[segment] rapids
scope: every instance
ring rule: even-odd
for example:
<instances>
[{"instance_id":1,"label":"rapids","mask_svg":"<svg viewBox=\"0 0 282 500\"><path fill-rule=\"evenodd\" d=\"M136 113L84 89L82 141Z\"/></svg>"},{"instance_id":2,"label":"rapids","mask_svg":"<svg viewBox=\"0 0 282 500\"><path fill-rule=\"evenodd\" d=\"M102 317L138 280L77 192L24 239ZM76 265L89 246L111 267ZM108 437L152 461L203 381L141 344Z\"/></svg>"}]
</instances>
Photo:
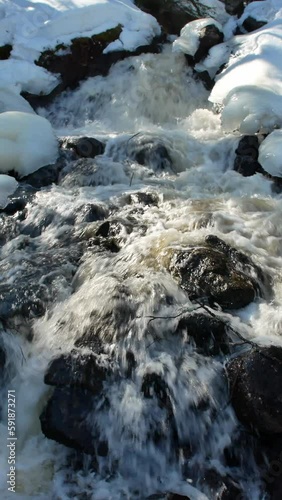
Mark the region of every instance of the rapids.
<instances>
[{"instance_id":1,"label":"rapids","mask_svg":"<svg viewBox=\"0 0 282 500\"><path fill-rule=\"evenodd\" d=\"M191 310L195 307L161 265L169 249L202 243L207 234L214 234L251 257L274 279L274 297L270 303L260 298L243 310L221 314L244 336L262 345L272 344L281 345L282 253L282 196L271 190L271 182L259 174L246 178L231 170L239 135L224 133L221 128L219 111L208 102L208 93L200 82L195 81L183 55L172 53L168 45L161 54L133 57L115 65L108 76L91 78L81 84L77 90L67 91L48 108L39 110L40 114L49 119L59 136L91 136L106 142L105 154L96 159L99 186L78 173L72 182L64 182L38 190L27 206L27 216L23 222L24 234L17 234L1 248L1 267L5 283L23 286L29 274L20 274L25 262L31 262L39 273L36 279L47 288L52 286L54 300L43 317L33 321L32 342L28 332L19 334L4 327L3 341L10 360L6 385L1 390L2 410L4 415L7 388L16 390L18 414L17 425L17 492L14 497L20 499L56 500L81 499L105 500L144 499L153 494L171 491L188 496L193 500L213 499L205 471L212 468L229 475L240 484L248 500L262 500L264 496L254 459L250 437L238 441L239 425L229 401L223 374L224 366L222 357L207 357L195 352L193 346L171 336L176 316L183 308ZM63 352L70 352L80 337L95 343L94 329L99 330L106 351L119 363L121 376L106 388L110 407L104 404L91 417L102 438L108 441L109 457L100 457L97 471L86 454L79 459L73 451L44 437L40 429L39 416L51 390L43 381L44 373L51 359ZM94 223L86 224L81 215L84 206L92 202L119 220L130 221L130 229L124 227L119 236L120 252L111 253L88 248L75 257L80 242L91 238L98 226ZM141 390L143 375L152 372L161 375L168 388L173 409L173 423L168 423L166 411L154 404L154 399L144 399ZM166 147L172 161L160 171L155 165L143 166L134 161L134 152L142 140L158 141ZM10 498L6 489L7 452L3 444L0 456L0 499ZM230 468L224 461L225 449L237 448L240 462ZM134 354L137 367L132 378L126 378L128 350ZM134 197L135 192L149 193L158 202L144 205ZM174 428L184 451L179 455L173 450ZM0 424L1 443L6 443L7 422ZM155 432L159 432L159 443L149 438ZM46 223L46 217L51 213L51 223ZM150 322L152 314L161 318ZM34 262L35 245L38 258ZM135 202L128 203L129 194Z\"/></svg>"}]
</instances>

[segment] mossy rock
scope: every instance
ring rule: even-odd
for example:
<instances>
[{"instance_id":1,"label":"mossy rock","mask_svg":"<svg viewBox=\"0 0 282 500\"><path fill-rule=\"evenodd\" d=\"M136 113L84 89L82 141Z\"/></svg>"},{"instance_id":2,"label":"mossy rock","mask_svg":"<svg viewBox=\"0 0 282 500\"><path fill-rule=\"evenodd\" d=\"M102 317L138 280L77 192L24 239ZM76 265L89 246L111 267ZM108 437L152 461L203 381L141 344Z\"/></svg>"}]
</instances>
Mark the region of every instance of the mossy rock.
<instances>
[{"instance_id":1,"label":"mossy rock","mask_svg":"<svg viewBox=\"0 0 282 500\"><path fill-rule=\"evenodd\" d=\"M4 60L9 59L12 49L12 45L8 44L5 45L0 47L0 60Z\"/></svg>"}]
</instances>

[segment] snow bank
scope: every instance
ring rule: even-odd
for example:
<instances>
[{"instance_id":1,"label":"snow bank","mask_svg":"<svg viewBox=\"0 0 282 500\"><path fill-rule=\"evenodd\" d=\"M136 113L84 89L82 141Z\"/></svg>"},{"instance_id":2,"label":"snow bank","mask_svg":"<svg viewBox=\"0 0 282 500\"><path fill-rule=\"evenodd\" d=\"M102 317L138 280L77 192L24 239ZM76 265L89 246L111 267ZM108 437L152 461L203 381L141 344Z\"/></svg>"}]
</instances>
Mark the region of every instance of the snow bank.
<instances>
[{"instance_id":1,"label":"snow bank","mask_svg":"<svg viewBox=\"0 0 282 500\"><path fill-rule=\"evenodd\" d=\"M8 88L3 87L2 89L0 86L0 113L7 111L18 111L30 113L34 114L34 110L24 98L20 95L16 86L12 86Z\"/></svg>"},{"instance_id":2,"label":"snow bank","mask_svg":"<svg viewBox=\"0 0 282 500\"><path fill-rule=\"evenodd\" d=\"M155 18L141 11L129 0L73 0L69 2L61 0L44 0L40 1L30 0L0 0L0 46L9 43L14 47L9 60L0 61L0 85L12 83L18 83L22 85L22 90L37 93L41 91L48 93L57 85L58 79L43 69L38 67L33 64L38 58L41 52L62 43L69 44L73 38L84 36L90 37L121 25L123 29L118 40L109 44L105 51L120 50L134 51L138 46L150 43L154 36L160 34L160 28Z\"/></svg>"},{"instance_id":3,"label":"snow bank","mask_svg":"<svg viewBox=\"0 0 282 500\"><path fill-rule=\"evenodd\" d=\"M182 52L189 55L194 56L198 49L200 44L200 35L202 30L208 26L214 25L222 32L222 25L215 20L211 18L205 18L190 22L183 27L181 31L180 36L173 44L173 50L176 52Z\"/></svg>"},{"instance_id":4,"label":"snow bank","mask_svg":"<svg viewBox=\"0 0 282 500\"><path fill-rule=\"evenodd\" d=\"M5 208L8 202L8 197L14 193L17 188L18 184L16 180L12 177L5 175L0 174L0 208Z\"/></svg>"},{"instance_id":5,"label":"snow bank","mask_svg":"<svg viewBox=\"0 0 282 500\"><path fill-rule=\"evenodd\" d=\"M259 163L261 164L265 171L274 176L282 177L282 130L275 130L264 140L260 146L259 151Z\"/></svg>"},{"instance_id":6,"label":"snow bank","mask_svg":"<svg viewBox=\"0 0 282 500\"><path fill-rule=\"evenodd\" d=\"M20 177L27 175L48 164L55 162L58 154L58 145L51 126L49 122L44 118L37 115L23 112L12 111L6 112L0 114L0 172L5 173L13 170L17 172Z\"/></svg>"},{"instance_id":7,"label":"snow bank","mask_svg":"<svg viewBox=\"0 0 282 500\"><path fill-rule=\"evenodd\" d=\"M282 7L282 0L266 0L262 1L256 1L251 3L246 7L242 16L239 22L241 25L249 16L258 21L270 22L280 17L279 11Z\"/></svg>"},{"instance_id":8,"label":"snow bank","mask_svg":"<svg viewBox=\"0 0 282 500\"><path fill-rule=\"evenodd\" d=\"M228 50L233 52L226 69L220 74L209 98L211 102L222 104L224 108L222 115L222 124L225 130L230 131L238 129L243 133L253 134L259 131L269 132L275 127L282 127L282 10L276 14L276 19L260 29L250 34L236 37L225 45Z\"/></svg>"}]
</instances>

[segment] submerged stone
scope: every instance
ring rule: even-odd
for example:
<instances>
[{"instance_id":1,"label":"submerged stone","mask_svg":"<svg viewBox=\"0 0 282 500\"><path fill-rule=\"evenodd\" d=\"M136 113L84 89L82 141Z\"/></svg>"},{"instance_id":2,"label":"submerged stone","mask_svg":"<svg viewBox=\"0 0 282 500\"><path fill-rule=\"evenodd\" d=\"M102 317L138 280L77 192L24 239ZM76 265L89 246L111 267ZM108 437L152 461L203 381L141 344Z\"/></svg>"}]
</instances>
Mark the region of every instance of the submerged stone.
<instances>
[{"instance_id":1,"label":"submerged stone","mask_svg":"<svg viewBox=\"0 0 282 500\"><path fill-rule=\"evenodd\" d=\"M112 369L108 363L94 354L81 354L77 351L73 351L72 353L63 355L53 360L49 366L45 375L44 380L45 384L58 387L71 386L78 387L89 390L94 396L102 392L104 380L111 375Z\"/></svg>"},{"instance_id":2,"label":"submerged stone","mask_svg":"<svg viewBox=\"0 0 282 500\"><path fill-rule=\"evenodd\" d=\"M73 387L66 387L62 388L56 388L40 416L41 428L43 433L46 437L64 445L70 447L88 454L95 454L95 442L92 433L92 428L91 423L87 419L95 404L94 398L91 392L85 389Z\"/></svg>"},{"instance_id":3,"label":"submerged stone","mask_svg":"<svg viewBox=\"0 0 282 500\"><path fill-rule=\"evenodd\" d=\"M175 333L181 333L185 331L188 336L188 341L192 340L195 344L199 353L210 356L212 355L225 354L229 353L229 340L227 332L228 330L228 325L223 320L204 313L193 313L195 314L186 315L181 318L176 329Z\"/></svg>"}]
</instances>

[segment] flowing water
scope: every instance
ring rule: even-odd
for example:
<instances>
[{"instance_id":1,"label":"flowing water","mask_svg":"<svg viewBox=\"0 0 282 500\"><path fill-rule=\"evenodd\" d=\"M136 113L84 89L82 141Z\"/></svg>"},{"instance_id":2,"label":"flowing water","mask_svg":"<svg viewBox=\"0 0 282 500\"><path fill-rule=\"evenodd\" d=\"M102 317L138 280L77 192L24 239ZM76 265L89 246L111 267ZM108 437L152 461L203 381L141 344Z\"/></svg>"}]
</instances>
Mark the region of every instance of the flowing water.
<instances>
[{"instance_id":1,"label":"flowing water","mask_svg":"<svg viewBox=\"0 0 282 500\"><path fill-rule=\"evenodd\" d=\"M107 77L90 78L74 91L65 93L47 110L40 110L52 123L59 136L91 136L107 142L105 154L95 160L97 168L93 175L86 171L77 171L59 184L38 191L27 206L27 216L21 223L21 233L13 225L14 237L1 247L1 266L3 281L11 286L29 288L32 279L52 296L46 315L33 321L33 330L18 316L18 332L3 327L3 342L9 357L7 384L1 391L4 416L7 388L17 390L17 499L91 499L95 500L144 499L153 494L173 491L196 500L214 498L205 472L211 468L223 475L229 475L240 484L248 499L261 500L264 496L252 452L251 442L238 439L239 425L231 406L224 374L224 360L220 357L207 357L197 353L191 344L171 335L178 321L172 318L150 321L149 316L173 317L183 309L194 307L163 265L171 248L181 248L202 243L208 234L215 234L231 245L243 251L274 278L274 297L271 303L259 298L244 310L222 315L246 337L260 343L281 345L282 196L272 192L270 181L258 175L246 178L231 170L238 136L223 134L220 124L220 113L208 101L208 93L200 82L195 81L182 55L171 54L170 47L165 47L162 54L133 57L117 64ZM109 455L99 459L98 471L92 468L88 455L78 465L71 450L44 437L40 430L39 416L51 390L43 381L44 373L51 359L63 352L70 352L81 336L90 343L95 341L93 331L99 331L106 352L119 363L121 375L106 388L110 406L104 405L91 416L103 439L108 441ZM85 245L95 234L97 223L85 222L84 209L93 202L102 211L122 222L119 237L120 252L113 253ZM167 409L157 405L154 398L144 399L141 389L143 376L149 373L160 374L169 391L174 423L168 421ZM134 152L145 142L154 141L166 147L173 162L163 162L161 170L153 160L149 166L142 166L133 160ZM1 499L9 498L6 485L7 453L5 449L7 426L5 419L0 428L2 446L0 463ZM225 462L225 450L231 447L237 450L240 461L232 467ZM126 377L128 351L134 354L136 365L133 377ZM146 193L153 202L143 205L136 192ZM182 452L177 454L174 446L175 428ZM151 439L157 431L160 440Z\"/></svg>"}]
</instances>

